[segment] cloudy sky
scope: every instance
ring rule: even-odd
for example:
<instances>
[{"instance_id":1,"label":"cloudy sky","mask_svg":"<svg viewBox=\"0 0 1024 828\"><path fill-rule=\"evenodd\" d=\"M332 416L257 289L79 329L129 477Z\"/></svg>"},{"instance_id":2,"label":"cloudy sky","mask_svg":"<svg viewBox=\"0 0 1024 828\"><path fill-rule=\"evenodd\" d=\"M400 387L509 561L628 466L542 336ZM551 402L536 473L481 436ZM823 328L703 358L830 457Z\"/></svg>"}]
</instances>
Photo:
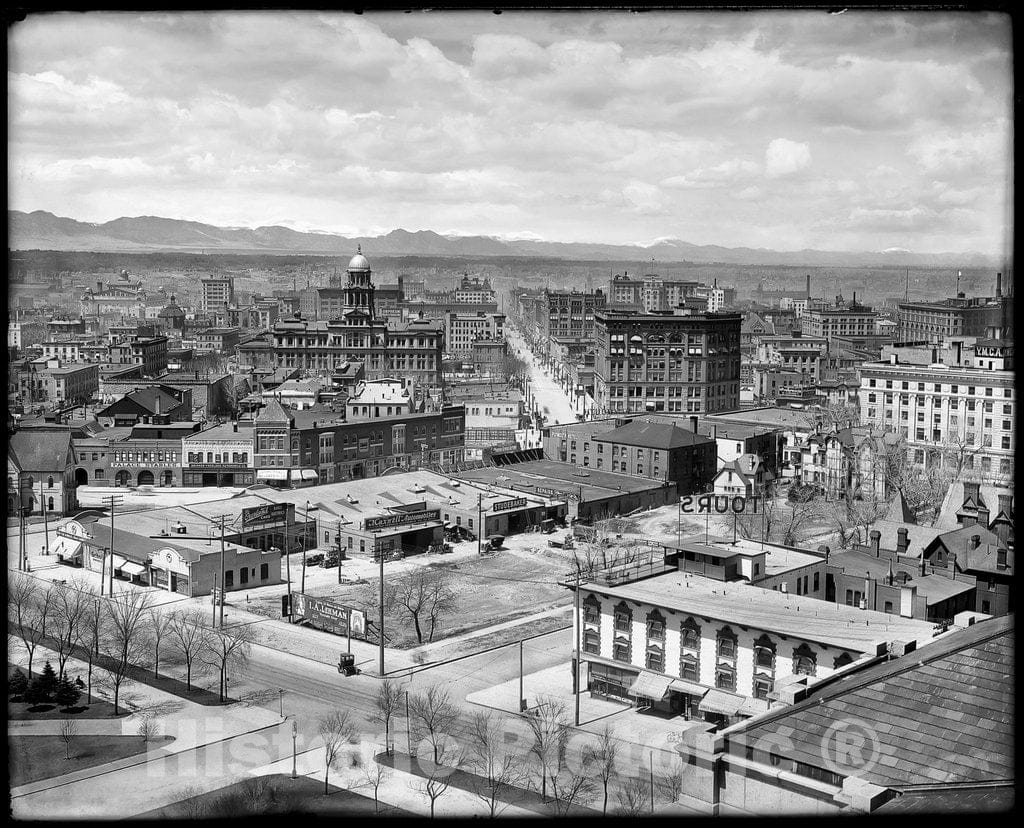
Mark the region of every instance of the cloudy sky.
<instances>
[{"instance_id":1,"label":"cloudy sky","mask_svg":"<svg viewBox=\"0 0 1024 828\"><path fill-rule=\"evenodd\" d=\"M677 237L693 243L792 249L962 251L1003 254L1010 243L1013 94L1009 18L975 13L772 12L762 13L418 13L334 14L230 13L38 15L9 29L9 207L99 222L122 216L157 215L234 226L274 224L348 234L427 229L448 233L627 243Z\"/></svg>"}]
</instances>

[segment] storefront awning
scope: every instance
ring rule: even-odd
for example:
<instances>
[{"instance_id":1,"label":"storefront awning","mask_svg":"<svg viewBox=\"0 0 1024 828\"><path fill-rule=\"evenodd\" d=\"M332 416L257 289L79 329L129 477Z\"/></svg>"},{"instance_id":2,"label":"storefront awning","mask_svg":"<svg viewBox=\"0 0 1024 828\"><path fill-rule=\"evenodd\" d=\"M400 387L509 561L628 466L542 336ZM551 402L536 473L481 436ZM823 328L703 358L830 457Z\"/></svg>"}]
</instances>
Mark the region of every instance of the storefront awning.
<instances>
[{"instance_id":1,"label":"storefront awning","mask_svg":"<svg viewBox=\"0 0 1024 828\"><path fill-rule=\"evenodd\" d=\"M128 561L121 568L122 572L133 576L142 575L146 571L144 567L134 562Z\"/></svg>"},{"instance_id":2,"label":"storefront awning","mask_svg":"<svg viewBox=\"0 0 1024 828\"><path fill-rule=\"evenodd\" d=\"M302 469L300 474L302 480L317 480L319 476L315 470L309 469Z\"/></svg>"},{"instance_id":3,"label":"storefront awning","mask_svg":"<svg viewBox=\"0 0 1024 828\"><path fill-rule=\"evenodd\" d=\"M261 469L256 472L256 481L264 480L287 481L289 478L289 470L285 469Z\"/></svg>"},{"instance_id":4,"label":"storefront awning","mask_svg":"<svg viewBox=\"0 0 1024 828\"><path fill-rule=\"evenodd\" d=\"M647 671L641 671L637 678L630 687L628 691L629 695L646 697L656 700L660 700L664 697L671 682L671 678Z\"/></svg>"},{"instance_id":5,"label":"storefront awning","mask_svg":"<svg viewBox=\"0 0 1024 828\"><path fill-rule=\"evenodd\" d=\"M742 704L737 712L738 715L750 716L754 716L769 710L767 700L754 698L748 698L743 700Z\"/></svg>"},{"instance_id":6,"label":"storefront awning","mask_svg":"<svg viewBox=\"0 0 1024 828\"><path fill-rule=\"evenodd\" d=\"M674 679L670 684L668 689L675 692L687 694L694 697L703 697L710 689L699 684L681 679Z\"/></svg>"},{"instance_id":7,"label":"storefront awning","mask_svg":"<svg viewBox=\"0 0 1024 828\"><path fill-rule=\"evenodd\" d=\"M54 542L49 546L49 553L52 555L59 555L65 558L72 558L78 555L81 550L82 544L82 540L77 540L62 536L58 536Z\"/></svg>"},{"instance_id":8,"label":"storefront awning","mask_svg":"<svg viewBox=\"0 0 1024 828\"><path fill-rule=\"evenodd\" d=\"M744 698L734 694L711 688L701 701L698 707L699 711L703 713L709 712L729 716L735 715L744 703Z\"/></svg>"},{"instance_id":9,"label":"storefront awning","mask_svg":"<svg viewBox=\"0 0 1024 828\"><path fill-rule=\"evenodd\" d=\"M128 563L127 559L114 553L111 557L113 569L119 569L123 567L127 563Z\"/></svg>"}]
</instances>

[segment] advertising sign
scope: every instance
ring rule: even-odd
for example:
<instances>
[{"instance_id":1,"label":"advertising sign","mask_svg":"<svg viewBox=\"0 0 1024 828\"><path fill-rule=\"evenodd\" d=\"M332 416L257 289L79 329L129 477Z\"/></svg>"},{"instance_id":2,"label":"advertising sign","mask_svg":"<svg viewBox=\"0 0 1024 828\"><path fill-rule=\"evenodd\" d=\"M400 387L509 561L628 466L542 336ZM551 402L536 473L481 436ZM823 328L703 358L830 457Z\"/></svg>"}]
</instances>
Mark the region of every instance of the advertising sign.
<instances>
[{"instance_id":1,"label":"advertising sign","mask_svg":"<svg viewBox=\"0 0 1024 828\"><path fill-rule=\"evenodd\" d=\"M534 490L537 494L551 498L571 500L578 500L579 498L578 492L568 492L560 490L537 486L535 486Z\"/></svg>"},{"instance_id":2,"label":"advertising sign","mask_svg":"<svg viewBox=\"0 0 1024 828\"><path fill-rule=\"evenodd\" d=\"M306 620L313 627L339 635L349 635L349 620L351 617L352 637L365 638L365 614L360 610L353 609L322 598L316 598L300 593L293 593L295 617Z\"/></svg>"},{"instance_id":3,"label":"advertising sign","mask_svg":"<svg viewBox=\"0 0 1024 828\"><path fill-rule=\"evenodd\" d=\"M371 531L416 523L440 520L440 509L431 509L405 513L400 513L380 517L368 518L364 519L364 531Z\"/></svg>"},{"instance_id":4,"label":"advertising sign","mask_svg":"<svg viewBox=\"0 0 1024 828\"><path fill-rule=\"evenodd\" d=\"M519 508L525 506L527 502L525 498L517 498L506 501L498 502L492 506L492 511L495 512L509 510Z\"/></svg>"},{"instance_id":5,"label":"advertising sign","mask_svg":"<svg viewBox=\"0 0 1024 828\"><path fill-rule=\"evenodd\" d=\"M680 509L683 514L741 514L748 511L754 514L759 514L758 507L761 498L757 496L746 497L740 496L715 495L687 496L680 499Z\"/></svg>"},{"instance_id":6,"label":"advertising sign","mask_svg":"<svg viewBox=\"0 0 1024 828\"><path fill-rule=\"evenodd\" d=\"M281 523L287 521L288 503L274 503L243 509L241 515L241 527L247 527L259 523Z\"/></svg>"}]
</instances>

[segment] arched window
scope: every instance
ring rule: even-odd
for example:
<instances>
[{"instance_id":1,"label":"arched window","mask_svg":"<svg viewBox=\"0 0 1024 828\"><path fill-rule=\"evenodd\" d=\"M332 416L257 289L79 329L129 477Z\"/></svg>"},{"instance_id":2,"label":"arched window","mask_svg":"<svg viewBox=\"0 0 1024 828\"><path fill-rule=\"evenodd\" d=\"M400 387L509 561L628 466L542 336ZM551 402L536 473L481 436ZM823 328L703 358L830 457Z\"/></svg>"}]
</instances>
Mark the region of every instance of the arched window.
<instances>
[{"instance_id":1,"label":"arched window","mask_svg":"<svg viewBox=\"0 0 1024 828\"><path fill-rule=\"evenodd\" d=\"M115 485L119 487L126 487L129 485L130 475L127 470L120 470L115 476Z\"/></svg>"},{"instance_id":2,"label":"arched window","mask_svg":"<svg viewBox=\"0 0 1024 828\"><path fill-rule=\"evenodd\" d=\"M753 679L753 694L754 698L763 699L767 699L768 695L773 690L774 681L771 675L763 672L755 672Z\"/></svg>"},{"instance_id":3,"label":"arched window","mask_svg":"<svg viewBox=\"0 0 1024 828\"><path fill-rule=\"evenodd\" d=\"M681 623L681 644L682 648L699 652L701 639L701 628L691 616Z\"/></svg>"},{"instance_id":4,"label":"arched window","mask_svg":"<svg viewBox=\"0 0 1024 828\"><path fill-rule=\"evenodd\" d=\"M806 644L802 644L793 650L793 673L797 675L807 675L814 676L816 673L816 654Z\"/></svg>"},{"instance_id":5,"label":"arched window","mask_svg":"<svg viewBox=\"0 0 1024 828\"><path fill-rule=\"evenodd\" d=\"M54 509L54 501L53 497L49 497L48 502L47 509L52 512Z\"/></svg>"},{"instance_id":6,"label":"arched window","mask_svg":"<svg viewBox=\"0 0 1024 828\"><path fill-rule=\"evenodd\" d=\"M663 642L649 641L646 651L646 659L645 661L647 669L663 672L665 667Z\"/></svg>"},{"instance_id":7,"label":"arched window","mask_svg":"<svg viewBox=\"0 0 1024 828\"><path fill-rule=\"evenodd\" d=\"M621 633L627 636L631 635L632 625L632 611L625 602L621 602L614 608L614 628L617 634Z\"/></svg>"},{"instance_id":8,"label":"arched window","mask_svg":"<svg viewBox=\"0 0 1024 828\"><path fill-rule=\"evenodd\" d=\"M834 668L838 669L853 662L852 656L848 652L844 652L836 658L834 662Z\"/></svg>"},{"instance_id":9,"label":"arched window","mask_svg":"<svg viewBox=\"0 0 1024 828\"><path fill-rule=\"evenodd\" d=\"M600 619L601 607L599 599L591 593L584 599L583 606L583 610L584 622L588 624L600 624Z\"/></svg>"},{"instance_id":10,"label":"arched window","mask_svg":"<svg viewBox=\"0 0 1024 828\"><path fill-rule=\"evenodd\" d=\"M647 637L649 641L655 641L664 643L665 637L665 620L663 615L656 609L648 614L647 619Z\"/></svg>"},{"instance_id":11,"label":"arched window","mask_svg":"<svg viewBox=\"0 0 1024 828\"><path fill-rule=\"evenodd\" d=\"M717 638L717 653L720 658L735 659L737 651L737 637L728 626L719 630Z\"/></svg>"},{"instance_id":12,"label":"arched window","mask_svg":"<svg viewBox=\"0 0 1024 828\"><path fill-rule=\"evenodd\" d=\"M47 488L48 488L52 489L54 485L54 479L51 475L47 479Z\"/></svg>"},{"instance_id":13,"label":"arched window","mask_svg":"<svg viewBox=\"0 0 1024 828\"><path fill-rule=\"evenodd\" d=\"M600 654L600 633L596 630L589 629L584 631L583 638L583 648L585 653Z\"/></svg>"},{"instance_id":14,"label":"arched window","mask_svg":"<svg viewBox=\"0 0 1024 828\"><path fill-rule=\"evenodd\" d=\"M755 670L759 669L770 673L774 671L775 667L775 662L776 646L769 636L764 634L754 642L754 664Z\"/></svg>"},{"instance_id":15,"label":"arched window","mask_svg":"<svg viewBox=\"0 0 1024 828\"><path fill-rule=\"evenodd\" d=\"M34 478L30 476L25 479L26 486L30 491L34 486Z\"/></svg>"},{"instance_id":16,"label":"arched window","mask_svg":"<svg viewBox=\"0 0 1024 828\"><path fill-rule=\"evenodd\" d=\"M726 664L718 664L716 668L715 681L715 685L717 688L729 691L734 691L736 686L736 681L735 668Z\"/></svg>"}]
</instances>

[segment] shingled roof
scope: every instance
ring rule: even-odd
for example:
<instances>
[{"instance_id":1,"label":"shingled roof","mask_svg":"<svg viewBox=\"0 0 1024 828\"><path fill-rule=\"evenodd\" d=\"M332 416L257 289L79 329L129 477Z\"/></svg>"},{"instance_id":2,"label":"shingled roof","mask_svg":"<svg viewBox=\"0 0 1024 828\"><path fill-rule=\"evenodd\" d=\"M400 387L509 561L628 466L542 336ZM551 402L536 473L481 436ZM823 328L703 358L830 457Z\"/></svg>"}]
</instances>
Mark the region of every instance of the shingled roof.
<instances>
[{"instance_id":1,"label":"shingled roof","mask_svg":"<svg viewBox=\"0 0 1024 828\"><path fill-rule=\"evenodd\" d=\"M8 445L9 454L13 456L16 466L23 472L64 472L68 465L68 452L71 445L71 434L69 429L31 429L17 431L10 437Z\"/></svg>"},{"instance_id":2,"label":"shingled roof","mask_svg":"<svg viewBox=\"0 0 1024 828\"><path fill-rule=\"evenodd\" d=\"M727 737L732 749L761 741L784 745L787 757L815 767L823 767L823 744L835 730L836 722L855 720L869 728L877 760L850 774L887 788L1005 781L1013 779L1014 644L1013 615L983 621L923 646L919 651L849 674L793 706L738 727Z\"/></svg>"}]
</instances>

